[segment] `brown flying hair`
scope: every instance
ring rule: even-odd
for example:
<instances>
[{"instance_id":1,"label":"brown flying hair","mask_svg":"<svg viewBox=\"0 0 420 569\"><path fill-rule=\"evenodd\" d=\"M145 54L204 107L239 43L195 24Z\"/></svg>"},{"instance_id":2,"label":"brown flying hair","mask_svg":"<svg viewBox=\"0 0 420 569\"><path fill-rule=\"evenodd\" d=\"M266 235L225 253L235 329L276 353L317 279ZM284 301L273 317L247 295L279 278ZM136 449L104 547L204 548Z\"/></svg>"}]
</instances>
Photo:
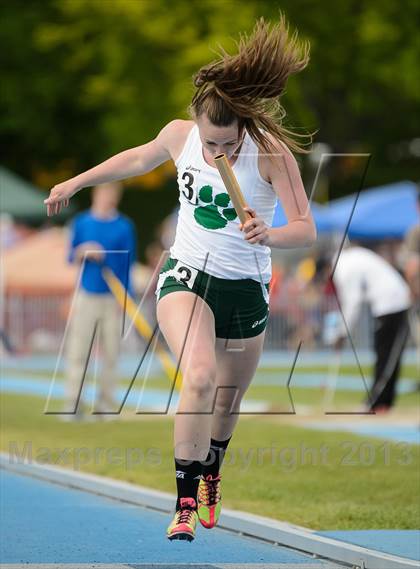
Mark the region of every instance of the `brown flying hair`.
<instances>
[{"instance_id":1,"label":"brown flying hair","mask_svg":"<svg viewBox=\"0 0 420 569\"><path fill-rule=\"evenodd\" d=\"M189 110L192 118L196 119L204 113L215 126L229 126L237 119L240 133L245 128L258 147L268 153L275 151L273 144L264 133L269 133L277 140L283 141L290 150L299 153L309 153L304 147L312 143L312 134L297 134L282 126L282 120L287 114L279 100L284 92L288 77L303 70L309 62L310 45L308 41L299 43L296 30L291 36L284 15L280 13L280 21L271 27L263 18L257 20L251 35L242 34L237 42L238 54L230 55L220 46L219 58L202 68L192 77L197 90L193 97ZM308 143L299 142L294 138L310 138Z\"/></svg>"}]
</instances>

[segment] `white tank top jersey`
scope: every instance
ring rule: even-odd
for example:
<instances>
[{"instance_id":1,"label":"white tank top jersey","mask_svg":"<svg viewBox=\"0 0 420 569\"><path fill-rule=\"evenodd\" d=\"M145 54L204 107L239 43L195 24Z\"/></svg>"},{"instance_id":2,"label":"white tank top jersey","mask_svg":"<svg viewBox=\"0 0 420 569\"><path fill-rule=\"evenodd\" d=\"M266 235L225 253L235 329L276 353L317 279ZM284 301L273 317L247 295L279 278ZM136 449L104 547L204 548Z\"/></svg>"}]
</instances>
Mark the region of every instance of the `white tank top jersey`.
<instances>
[{"instance_id":1,"label":"white tank top jersey","mask_svg":"<svg viewBox=\"0 0 420 569\"><path fill-rule=\"evenodd\" d=\"M229 279L242 279L249 278L265 284L271 280L271 247L248 243L244 237L244 232L239 230L240 222L217 168L209 165L204 161L202 144L199 135L198 126L194 125L190 131L183 149L176 162L180 204L175 239L170 249L170 256L218 278ZM246 132L239 155L232 167L247 204L271 227L277 198L272 186L261 177L258 168L258 147Z\"/></svg>"}]
</instances>

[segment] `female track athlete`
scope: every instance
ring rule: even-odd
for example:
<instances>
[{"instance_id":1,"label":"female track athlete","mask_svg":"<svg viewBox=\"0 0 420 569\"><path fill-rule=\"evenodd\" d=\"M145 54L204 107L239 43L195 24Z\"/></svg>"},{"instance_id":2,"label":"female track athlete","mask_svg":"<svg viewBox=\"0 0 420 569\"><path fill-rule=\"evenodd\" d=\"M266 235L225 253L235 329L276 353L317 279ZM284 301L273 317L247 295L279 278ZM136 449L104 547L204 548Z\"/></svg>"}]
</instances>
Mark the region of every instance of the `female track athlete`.
<instances>
[{"instance_id":1,"label":"female track athlete","mask_svg":"<svg viewBox=\"0 0 420 569\"><path fill-rule=\"evenodd\" d=\"M166 532L169 539L193 539L198 519L205 528L212 528L217 523L221 507L221 462L238 419L241 401L255 373L262 350L268 315L269 285L271 277L271 247L291 248L311 246L316 239L316 231L299 171L293 152L306 152L304 146L281 123L285 113L280 101L289 76L305 68L309 60L309 45L299 41L295 32L292 36L282 15L278 23L270 25L262 19L258 20L251 35L241 37L234 56L222 51L218 59L200 69L194 77L195 92L190 108L191 120L174 120L165 126L153 141L120 153L69 180L54 186L45 202L48 215L58 213L71 197L82 188L147 173L167 160L173 160L177 169L180 206L175 240L166 263L162 267L156 289L157 317L160 329L181 369L183 381L174 431L176 481L178 494L174 517ZM250 219L241 224L213 160L219 153L225 153L238 180L248 206ZM271 228L277 197L281 202L289 223L279 228Z\"/></svg>"}]
</instances>

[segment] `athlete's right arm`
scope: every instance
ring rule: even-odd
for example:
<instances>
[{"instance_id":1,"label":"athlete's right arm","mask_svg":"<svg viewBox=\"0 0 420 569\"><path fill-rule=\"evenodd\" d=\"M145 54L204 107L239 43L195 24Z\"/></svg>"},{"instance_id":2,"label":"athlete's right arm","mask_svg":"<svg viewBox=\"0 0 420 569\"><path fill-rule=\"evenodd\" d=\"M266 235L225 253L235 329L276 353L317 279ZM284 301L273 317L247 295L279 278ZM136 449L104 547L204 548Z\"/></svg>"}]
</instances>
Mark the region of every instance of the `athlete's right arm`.
<instances>
[{"instance_id":1,"label":"athlete's right arm","mask_svg":"<svg viewBox=\"0 0 420 569\"><path fill-rule=\"evenodd\" d=\"M47 215L50 216L59 213L63 207L67 206L71 197L83 188L147 173L171 158L171 147L179 125L183 121L175 120L169 123L163 128L155 139L150 142L140 146L132 148L115 155L96 166L68 180L56 185L51 189L49 197L43 201L47 207Z\"/></svg>"}]
</instances>

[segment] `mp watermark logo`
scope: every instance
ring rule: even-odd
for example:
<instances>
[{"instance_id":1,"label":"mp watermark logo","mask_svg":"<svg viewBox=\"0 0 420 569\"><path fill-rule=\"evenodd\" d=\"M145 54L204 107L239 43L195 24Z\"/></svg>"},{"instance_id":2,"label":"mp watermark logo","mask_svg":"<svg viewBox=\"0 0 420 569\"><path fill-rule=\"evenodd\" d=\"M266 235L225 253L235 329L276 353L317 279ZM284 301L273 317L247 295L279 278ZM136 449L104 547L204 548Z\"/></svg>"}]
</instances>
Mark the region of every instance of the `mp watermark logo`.
<instances>
[{"instance_id":1,"label":"mp watermark logo","mask_svg":"<svg viewBox=\"0 0 420 569\"><path fill-rule=\"evenodd\" d=\"M128 294L126 285L120 281L109 271L105 270L103 275L115 297L123 309L121 313L121 348L134 325L143 337L145 344L144 352L138 356L138 360L129 373L131 379L125 387L125 392L115 408L95 410L93 414L104 414L119 415L126 405L128 397L136 381L141 381L141 387L135 411L136 414L168 415L174 394L179 387L181 378L181 363L184 355L182 349L177 362L168 351L158 325L151 329L142 314L143 303L155 284L161 267L169 256L169 251L164 251L138 305L134 301ZM81 270L79 281L76 287L67 322L44 410L44 414L65 415L77 415L89 364L93 363L95 385L99 385L101 380L98 362L99 354L92 349L100 333L99 326L94 326L89 347L79 375L73 397L65 411L53 396L58 379L60 364L64 356L64 347L68 339L68 334L74 315L77 297L81 289ZM212 414L219 396L229 407L227 412L234 414L296 415L292 384L304 341L300 339L297 343L288 374L279 373L279 387L285 387L287 391L287 407L277 405L258 411L247 412L239 410L238 399L243 390L232 381L232 385L216 386L213 399L205 411L193 412L197 414ZM333 278L365 178L370 159L370 154L341 154L323 153L316 161L317 167L307 205L299 214L301 220L310 216L310 206L317 191L321 191L326 164L345 157L352 160L353 173L357 171L358 185L355 200L344 231L338 245L329 277ZM142 403L153 380L147 370L140 375L140 371L144 365L147 353L160 361L168 380L166 394L152 410ZM335 292L337 311L341 315L342 325L353 353L363 386L366 401L371 401L371 397L350 332L345 320L338 296ZM224 344L224 351L243 352L247 349L244 339L228 339ZM280 155L290 192L295 196L296 205L299 203L285 157ZM194 331L192 326L195 304L194 303L181 345L185 347L187 340ZM255 267L251 273L259 275L259 280L264 294L266 292L257 256L254 252ZM324 411L325 414L373 414L366 410L355 411L350 409L341 411ZM213 264L224 254L222 250L213 250L211 256ZM267 316L251 324L255 327L267 320ZM128 251L112 251L107 253L127 255ZM209 257L209 252L201 270L205 272ZM126 325L126 314L129 314L130 322ZM183 369L188 368L188 362L183 362ZM178 413L186 413L178 408ZM289 376L284 384L285 375Z\"/></svg>"}]
</instances>

